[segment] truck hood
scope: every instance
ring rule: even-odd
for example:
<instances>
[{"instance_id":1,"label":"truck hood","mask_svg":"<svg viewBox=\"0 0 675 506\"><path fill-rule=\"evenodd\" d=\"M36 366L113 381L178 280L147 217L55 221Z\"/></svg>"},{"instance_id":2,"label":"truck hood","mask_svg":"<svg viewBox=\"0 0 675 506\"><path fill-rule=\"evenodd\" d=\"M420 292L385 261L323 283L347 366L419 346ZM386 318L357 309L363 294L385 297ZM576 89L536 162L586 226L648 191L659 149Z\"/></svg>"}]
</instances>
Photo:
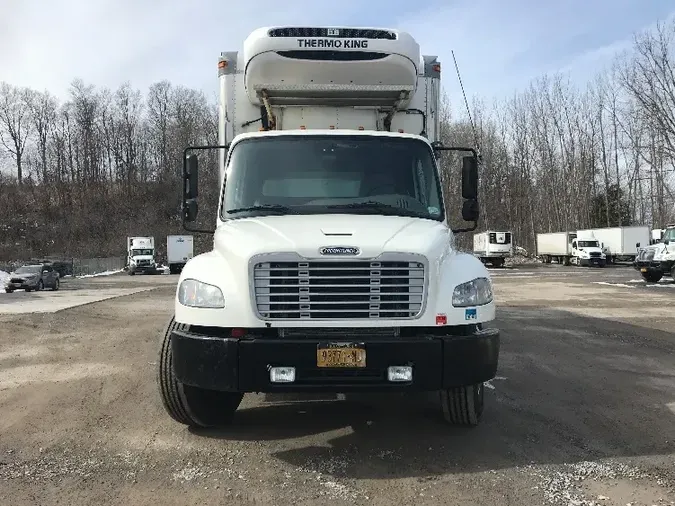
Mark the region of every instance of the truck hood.
<instances>
[{"instance_id":1,"label":"truck hood","mask_svg":"<svg viewBox=\"0 0 675 506\"><path fill-rule=\"evenodd\" d=\"M447 226L437 221L409 217L389 216L333 214L334 215L271 216L230 220L219 225L214 236L214 250L230 260L237 258L244 261L257 254L276 252L296 252L306 258L323 258L319 251L322 247L331 246L356 247L360 249L360 258L373 258L385 251L417 253L429 256L442 255L444 249L450 250L453 236Z\"/></svg>"}]
</instances>

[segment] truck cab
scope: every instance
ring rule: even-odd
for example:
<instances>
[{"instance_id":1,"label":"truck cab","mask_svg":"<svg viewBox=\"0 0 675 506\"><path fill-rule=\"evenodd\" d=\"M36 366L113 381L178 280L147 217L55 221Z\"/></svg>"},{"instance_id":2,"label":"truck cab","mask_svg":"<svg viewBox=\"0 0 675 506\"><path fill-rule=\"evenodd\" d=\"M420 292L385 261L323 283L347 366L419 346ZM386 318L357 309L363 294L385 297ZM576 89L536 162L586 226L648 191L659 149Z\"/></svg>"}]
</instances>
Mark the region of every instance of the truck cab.
<instances>
[{"instance_id":1,"label":"truck cab","mask_svg":"<svg viewBox=\"0 0 675 506\"><path fill-rule=\"evenodd\" d=\"M655 283L660 281L663 276L669 276L675 280L675 224L669 224L662 231L659 241L651 245L640 249L638 255L633 264L634 268L640 272L644 280L650 283Z\"/></svg>"},{"instance_id":2,"label":"truck cab","mask_svg":"<svg viewBox=\"0 0 675 506\"><path fill-rule=\"evenodd\" d=\"M593 266L604 267L606 264L606 256L600 243L592 234L586 235L578 234L576 238L573 239L571 244L572 248L572 261L575 265L582 266Z\"/></svg>"},{"instance_id":3,"label":"truck cab","mask_svg":"<svg viewBox=\"0 0 675 506\"><path fill-rule=\"evenodd\" d=\"M144 273L153 274L157 272L157 268L155 258L155 246L153 237L127 237L127 267L129 276L138 273Z\"/></svg>"},{"instance_id":4,"label":"truck cab","mask_svg":"<svg viewBox=\"0 0 675 506\"><path fill-rule=\"evenodd\" d=\"M501 334L492 324L496 314L490 275L478 258L456 250L454 234L475 230L478 217L478 155L474 148L447 146L440 144L440 65L434 56L422 56L412 36L399 30L323 27L309 28L275 27L256 30L245 40L243 53L222 53L218 64L220 84L220 145L186 147L183 171L183 219L186 230L213 234L213 250L190 259L182 269L175 297L174 314L164 334L158 367L159 392L168 415L191 427L229 424L245 392L436 392L443 419L452 424L476 426L484 413L484 383L496 375ZM199 153L216 149L220 154L220 201L214 229L197 229ZM452 223L448 216L440 174L442 153L466 155L451 161L451 178L461 186L462 223Z\"/></svg>"}]
</instances>

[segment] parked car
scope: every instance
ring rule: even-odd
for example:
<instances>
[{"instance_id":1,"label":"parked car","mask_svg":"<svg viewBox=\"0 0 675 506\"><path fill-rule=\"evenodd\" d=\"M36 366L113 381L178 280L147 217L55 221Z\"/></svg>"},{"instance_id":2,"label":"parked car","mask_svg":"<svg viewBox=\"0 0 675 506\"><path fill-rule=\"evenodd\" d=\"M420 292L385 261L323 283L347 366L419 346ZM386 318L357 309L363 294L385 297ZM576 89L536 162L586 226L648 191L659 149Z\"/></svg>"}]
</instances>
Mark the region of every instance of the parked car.
<instances>
[{"instance_id":1,"label":"parked car","mask_svg":"<svg viewBox=\"0 0 675 506\"><path fill-rule=\"evenodd\" d=\"M4 292L11 293L16 290L21 289L25 290L26 292L42 290L46 288L50 288L55 291L59 289L60 285L60 277L58 271L55 270L51 264L45 263L40 264L30 264L21 266L11 273L7 280Z\"/></svg>"}]
</instances>

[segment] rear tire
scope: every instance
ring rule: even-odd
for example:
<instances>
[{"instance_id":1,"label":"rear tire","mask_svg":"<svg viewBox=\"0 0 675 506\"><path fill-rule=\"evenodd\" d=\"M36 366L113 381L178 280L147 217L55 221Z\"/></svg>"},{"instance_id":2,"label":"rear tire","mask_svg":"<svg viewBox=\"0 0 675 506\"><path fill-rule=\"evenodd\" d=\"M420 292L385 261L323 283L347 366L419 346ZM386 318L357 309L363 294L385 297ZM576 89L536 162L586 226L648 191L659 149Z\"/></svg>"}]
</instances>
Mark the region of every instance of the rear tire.
<instances>
[{"instance_id":1,"label":"rear tire","mask_svg":"<svg viewBox=\"0 0 675 506\"><path fill-rule=\"evenodd\" d=\"M229 425L243 397L243 393L214 391L191 386L180 383L176 378L173 371L173 360L171 342L171 331L175 329L187 330L190 326L178 323L172 318L163 337L158 364L157 383L164 408L171 418L182 424L194 427L215 427Z\"/></svg>"},{"instance_id":2,"label":"rear tire","mask_svg":"<svg viewBox=\"0 0 675 506\"><path fill-rule=\"evenodd\" d=\"M52 289L52 291L55 291L59 290L60 284L60 280L57 278L56 278L54 286Z\"/></svg>"},{"instance_id":3,"label":"rear tire","mask_svg":"<svg viewBox=\"0 0 675 506\"><path fill-rule=\"evenodd\" d=\"M660 281L663 276L664 275L660 272L656 272L652 271L653 272L647 272L641 273L642 276L645 281L652 283L656 283Z\"/></svg>"},{"instance_id":4,"label":"rear tire","mask_svg":"<svg viewBox=\"0 0 675 506\"><path fill-rule=\"evenodd\" d=\"M13 291L15 290L11 289L6 288L5 291L7 293L13 293Z\"/></svg>"},{"instance_id":5,"label":"rear tire","mask_svg":"<svg viewBox=\"0 0 675 506\"><path fill-rule=\"evenodd\" d=\"M440 391L440 398L442 410L445 421L453 425L470 426L477 426L481 419L484 408L484 386L482 382L478 384L453 388Z\"/></svg>"}]
</instances>

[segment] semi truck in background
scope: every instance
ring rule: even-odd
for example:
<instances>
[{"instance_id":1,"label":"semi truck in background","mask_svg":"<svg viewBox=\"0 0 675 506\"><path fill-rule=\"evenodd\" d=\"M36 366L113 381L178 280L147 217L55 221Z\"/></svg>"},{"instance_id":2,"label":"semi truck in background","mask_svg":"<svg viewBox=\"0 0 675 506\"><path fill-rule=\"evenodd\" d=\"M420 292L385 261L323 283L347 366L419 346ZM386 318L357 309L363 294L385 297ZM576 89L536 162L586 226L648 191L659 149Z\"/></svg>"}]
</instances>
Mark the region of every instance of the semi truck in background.
<instances>
[{"instance_id":1,"label":"semi truck in background","mask_svg":"<svg viewBox=\"0 0 675 506\"><path fill-rule=\"evenodd\" d=\"M634 268L640 272L644 280L651 283L657 283L665 276L670 276L675 282L675 223L667 225L662 234L659 242L640 249L639 253L633 264Z\"/></svg>"},{"instance_id":2,"label":"semi truck in background","mask_svg":"<svg viewBox=\"0 0 675 506\"><path fill-rule=\"evenodd\" d=\"M184 266L194 255L193 235L169 235L167 238L167 262L170 274L177 274L181 272Z\"/></svg>"},{"instance_id":3,"label":"semi truck in background","mask_svg":"<svg viewBox=\"0 0 675 506\"><path fill-rule=\"evenodd\" d=\"M622 227L612 227L577 230L578 237L583 234L590 235L599 242L601 248L606 257L608 263L613 263L617 261L628 261L632 262L636 257L640 248L649 245L650 241L650 229L646 226L626 226Z\"/></svg>"},{"instance_id":4,"label":"semi truck in background","mask_svg":"<svg viewBox=\"0 0 675 506\"><path fill-rule=\"evenodd\" d=\"M456 251L454 234L474 231L478 217L478 153L471 147L444 146L440 142L440 64L435 56L422 56L417 41L408 33L392 29L333 27L275 27L255 29L244 42L243 52L223 52L218 62L220 146L186 147L183 170L183 222L186 230L213 234L213 250L188 260L178 281L174 310L161 345L157 372L160 397L170 418L192 427L228 424L246 392L436 392L441 414L448 423L475 426L483 415L485 382L495 377L498 363L500 330L483 325L495 319L492 281L486 268L473 254ZM221 193L215 228L198 227L198 153L218 149ZM444 162L450 178L461 185L463 224L451 223L445 212L440 173L444 151L454 155Z\"/></svg>"},{"instance_id":5,"label":"semi truck in background","mask_svg":"<svg viewBox=\"0 0 675 506\"><path fill-rule=\"evenodd\" d=\"M551 263L552 260L565 265L590 266L595 266L604 267L607 261L599 242L592 232L584 231L573 232L565 231L567 232L537 233L536 238L537 255L541 258L544 263Z\"/></svg>"},{"instance_id":6,"label":"semi truck in background","mask_svg":"<svg viewBox=\"0 0 675 506\"><path fill-rule=\"evenodd\" d=\"M127 270L129 275L134 275L137 273L155 274L158 272L155 257L155 246L154 237L127 237Z\"/></svg>"},{"instance_id":7,"label":"semi truck in background","mask_svg":"<svg viewBox=\"0 0 675 506\"><path fill-rule=\"evenodd\" d=\"M486 231L473 235L473 254L485 264L489 263L495 267L502 267L507 259L513 255L512 233L509 231L505 232L493 231Z\"/></svg>"},{"instance_id":8,"label":"semi truck in background","mask_svg":"<svg viewBox=\"0 0 675 506\"><path fill-rule=\"evenodd\" d=\"M572 249L571 264L579 266L594 266L603 267L607 264L607 259L599 241L592 231L577 231L576 236L572 241L571 245Z\"/></svg>"}]
</instances>

